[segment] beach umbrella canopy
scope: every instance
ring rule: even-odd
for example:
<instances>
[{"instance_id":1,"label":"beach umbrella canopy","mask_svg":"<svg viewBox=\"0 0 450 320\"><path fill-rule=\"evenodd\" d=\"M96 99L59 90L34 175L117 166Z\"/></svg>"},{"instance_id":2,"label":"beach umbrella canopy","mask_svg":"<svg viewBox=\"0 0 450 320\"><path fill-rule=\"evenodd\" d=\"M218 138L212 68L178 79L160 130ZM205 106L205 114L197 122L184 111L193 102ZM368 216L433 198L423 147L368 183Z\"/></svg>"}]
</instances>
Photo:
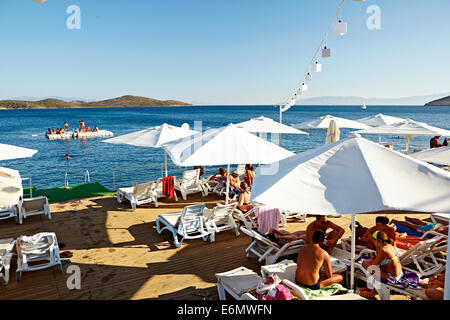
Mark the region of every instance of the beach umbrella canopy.
<instances>
[{"instance_id":1,"label":"beach umbrella canopy","mask_svg":"<svg viewBox=\"0 0 450 320\"><path fill-rule=\"evenodd\" d=\"M357 131L356 132L360 134L376 134L380 135L384 134L402 136L406 137L407 141L407 153L409 153L410 140L412 137L423 136L450 136L450 131L448 130L432 126L422 122L417 122L407 118L404 122L396 123L389 125L385 125Z\"/></svg>"},{"instance_id":2,"label":"beach umbrella canopy","mask_svg":"<svg viewBox=\"0 0 450 320\"><path fill-rule=\"evenodd\" d=\"M356 120L357 121L372 127L382 126L385 125L389 125L405 121L406 119L391 116L385 115L380 113L380 114L375 115Z\"/></svg>"},{"instance_id":3,"label":"beach umbrella canopy","mask_svg":"<svg viewBox=\"0 0 450 320\"><path fill-rule=\"evenodd\" d=\"M37 150L29 149L6 144L0 144L0 161L3 160L9 160L21 158L26 158L31 157L38 152Z\"/></svg>"},{"instance_id":4,"label":"beach umbrella canopy","mask_svg":"<svg viewBox=\"0 0 450 320\"><path fill-rule=\"evenodd\" d=\"M202 133L194 135L185 139L181 139L164 144L163 147L168 153L174 163L179 166L211 166L227 164L244 164L248 163L265 164L272 163L295 154L270 142L260 138L232 124L225 127L210 129Z\"/></svg>"},{"instance_id":5,"label":"beach umbrella canopy","mask_svg":"<svg viewBox=\"0 0 450 320\"><path fill-rule=\"evenodd\" d=\"M0 207L4 207L8 206L17 205L21 197L23 197L22 179L18 171L8 168L0 167Z\"/></svg>"},{"instance_id":6,"label":"beach umbrella canopy","mask_svg":"<svg viewBox=\"0 0 450 320\"><path fill-rule=\"evenodd\" d=\"M335 120L332 120L328 129L326 139L326 144L330 144L336 142L340 140L340 131L338 126Z\"/></svg>"},{"instance_id":7,"label":"beach umbrella canopy","mask_svg":"<svg viewBox=\"0 0 450 320\"><path fill-rule=\"evenodd\" d=\"M227 172L230 172L230 165L235 164L245 164L249 163L262 164L272 163L293 155L293 153L270 142L256 136L232 124L222 128L215 128L193 136L168 143L163 146L170 156L173 162L179 166L203 166L228 165ZM228 204L229 180L229 175L227 175L226 201Z\"/></svg>"},{"instance_id":8,"label":"beach umbrella canopy","mask_svg":"<svg viewBox=\"0 0 450 320\"><path fill-rule=\"evenodd\" d=\"M264 167L258 168L253 184L251 196L253 201L292 211L326 215L331 214L355 214L391 210L400 210L420 212L435 212L450 213L450 173L426 163L386 148L359 136L352 137L305 152L280 161L278 171L274 174L260 174Z\"/></svg>"},{"instance_id":9,"label":"beach umbrella canopy","mask_svg":"<svg viewBox=\"0 0 450 320\"><path fill-rule=\"evenodd\" d=\"M153 127L123 135L102 141L106 143L117 144L129 145L143 147L159 148L165 143L190 136L199 132L182 127L178 127L170 125L165 123L161 125ZM165 168L166 176L168 175L167 164L167 154L165 154Z\"/></svg>"},{"instance_id":10,"label":"beach umbrella canopy","mask_svg":"<svg viewBox=\"0 0 450 320\"><path fill-rule=\"evenodd\" d=\"M440 165L450 166L450 147L446 146L448 147L443 147L435 148L411 154L410 156L417 159L427 162Z\"/></svg>"},{"instance_id":11,"label":"beach umbrella canopy","mask_svg":"<svg viewBox=\"0 0 450 320\"><path fill-rule=\"evenodd\" d=\"M450 213L450 173L421 161L391 150L356 135L349 138L305 152L283 160L278 163L279 171L273 174L263 173L264 167L258 168L253 183L251 197L252 201L296 212L321 215L340 214L352 214L351 287L353 283L355 252L355 214L394 210L418 212L435 212Z\"/></svg>"},{"instance_id":12,"label":"beach umbrella canopy","mask_svg":"<svg viewBox=\"0 0 450 320\"><path fill-rule=\"evenodd\" d=\"M258 133L266 133L287 134L298 134L309 135L308 133L301 131L290 126L285 125L270 118L262 116L260 117L251 119L247 121L240 123L236 124L236 126L245 130L249 132Z\"/></svg>"},{"instance_id":13,"label":"beach umbrella canopy","mask_svg":"<svg viewBox=\"0 0 450 320\"><path fill-rule=\"evenodd\" d=\"M299 124L292 125L292 127L299 129L328 129L332 120L335 120L336 124L341 128L360 129L369 129L371 126L356 121L343 118L337 117L330 115L326 115L321 117L311 120L303 122Z\"/></svg>"}]
</instances>

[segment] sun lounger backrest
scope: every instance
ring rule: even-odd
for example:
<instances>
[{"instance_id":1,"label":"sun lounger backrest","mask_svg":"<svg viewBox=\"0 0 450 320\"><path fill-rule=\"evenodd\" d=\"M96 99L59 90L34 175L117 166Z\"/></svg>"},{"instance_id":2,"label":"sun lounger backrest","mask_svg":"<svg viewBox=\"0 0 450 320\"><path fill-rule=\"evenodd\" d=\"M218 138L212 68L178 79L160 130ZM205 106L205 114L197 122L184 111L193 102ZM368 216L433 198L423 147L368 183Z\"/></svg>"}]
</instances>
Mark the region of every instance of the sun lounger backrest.
<instances>
[{"instance_id":1,"label":"sun lounger backrest","mask_svg":"<svg viewBox=\"0 0 450 320\"><path fill-rule=\"evenodd\" d=\"M37 198L30 200L24 201L23 200L22 205L26 210L27 212L40 211L42 211L45 205L48 204L48 201L46 197L37 197Z\"/></svg>"},{"instance_id":2,"label":"sun lounger backrest","mask_svg":"<svg viewBox=\"0 0 450 320\"><path fill-rule=\"evenodd\" d=\"M200 169L197 169L193 170L183 171L183 183L188 183L186 184L195 183L199 180Z\"/></svg>"},{"instance_id":3,"label":"sun lounger backrest","mask_svg":"<svg viewBox=\"0 0 450 320\"><path fill-rule=\"evenodd\" d=\"M442 239L438 237L430 239L419 242L413 246L405 252L400 256L400 261L402 261L415 255L419 254L431 249L435 244L441 240Z\"/></svg>"},{"instance_id":4,"label":"sun lounger backrest","mask_svg":"<svg viewBox=\"0 0 450 320\"><path fill-rule=\"evenodd\" d=\"M266 245L274 247L279 248L279 245L276 243L264 237L257 232L253 230L249 230L243 227L241 227L241 231L245 233L245 234Z\"/></svg>"},{"instance_id":5,"label":"sun lounger backrest","mask_svg":"<svg viewBox=\"0 0 450 320\"><path fill-rule=\"evenodd\" d=\"M216 217L222 217L227 216L233 213L236 208L238 203L233 203L226 205L222 205L220 204L216 206L213 210L213 216Z\"/></svg>"},{"instance_id":6,"label":"sun lounger backrest","mask_svg":"<svg viewBox=\"0 0 450 320\"><path fill-rule=\"evenodd\" d=\"M135 186L134 193L135 196L137 200L146 199L147 199L151 196L151 192L155 186L155 184L154 182L150 182L150 183L139 184Z\"/></svg>"},{"instance_id":7,"label":"sun lounger backrest","mask_svg":"<svg viewBox=\"0 0 450 320\"><path fill-rule=\"evenodd\" d=\"M205 204L199 204L197 205L193 205L184 207L183 211L180 218L181 224L180 226L186 230L186 232L194 232L201 229L203 226L203 213L205 208Z\"/></svg>"},{"instance_id":8,"label":"sun lounger backrest","mask_svg":"<svg viewBox=\"0 0 450 320\"><path fill-rule=\"evenodd\" d=\"M238 165L235 171L235 173L239 175L240 176L244 175L246 173L245 166L247 165L243 164L239 164L241 165Z\"/></svg>"}]
</instances>

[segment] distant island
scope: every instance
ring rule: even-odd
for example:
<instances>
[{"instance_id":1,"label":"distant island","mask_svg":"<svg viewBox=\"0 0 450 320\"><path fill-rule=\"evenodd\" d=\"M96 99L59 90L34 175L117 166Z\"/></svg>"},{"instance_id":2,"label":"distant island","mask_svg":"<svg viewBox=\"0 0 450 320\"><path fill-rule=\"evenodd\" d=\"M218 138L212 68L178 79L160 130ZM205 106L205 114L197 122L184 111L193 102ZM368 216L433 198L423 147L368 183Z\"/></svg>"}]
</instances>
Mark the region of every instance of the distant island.
<instances>
[{"instance_id":1,"label":"distant island","mask_svg":"<svg viewBox=\"0 0 450 320\"><path fill-rule=\"evenodd\" d=\"M450 106L450 96L449 96L436 100L432 101L424 105L427 106Z\"/></svg>"},{"instance_id":2,"label":"distant island","mask_svg":"<svg viewBox=\"0 0 450 320\"><path fill-rule=\"evenodd\" d=\"M184 102L173 100L159 100L143 97L126 95L116 98L98 101L87 102L83 101L65 101L57 99L47 99L36 101L12 100L0 100L0 109L28 109L59 108L86 108L109 107L164 107L187 106L192 106L192 105Z\"/></svg>"}]
</instances>

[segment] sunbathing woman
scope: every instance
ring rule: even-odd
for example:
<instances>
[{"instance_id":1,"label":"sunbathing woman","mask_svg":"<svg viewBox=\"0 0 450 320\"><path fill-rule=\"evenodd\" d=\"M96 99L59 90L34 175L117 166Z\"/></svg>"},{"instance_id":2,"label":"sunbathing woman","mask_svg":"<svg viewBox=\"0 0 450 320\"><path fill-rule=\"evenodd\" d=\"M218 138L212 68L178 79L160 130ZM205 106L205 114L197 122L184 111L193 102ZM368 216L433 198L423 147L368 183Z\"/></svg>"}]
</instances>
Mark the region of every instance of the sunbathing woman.
<instances>
[{"instance_id":1,"label":"sunbathing woman","mask_svg":"<svg viewBox=\"0 0 450 320\"><path fill-rule=\"evenodd\" d=\"M380 274L381 279L390 279L394 281L399 281L403 274L401 265L395 247L391 243L391 241L388 237L385 232L381 231L377 231L372 235L376 248L376 255L373 253L370 254L370 260L363 260L362 265L366 270L371 266L379 266Z\"/></svg>"},{"instance_id":2,"label":"sunbathing woman","mask_svg":"<svg viewBox=\"0 0 450 320\"><path fill-rule=\"evenodd\" d=\"M431 230L445 235L448 235L448 227L443 226L442 224L436 223L428 223L416 218L413 218L405 216L405 221L401 221L393 219L392 218L391 223L406 226L417 231L420 231L424 233Z\"/></svg>"},{"instance_id":3,"label":"sunbathing woman","mask_svg":"<svg viewBox=\"0 0 450 320\"><path fill-rule=\"evenodd\" d=\"M389 218L383 216L380 216L376 217L376 225L368 230L364 236L362 236L360 240L362 245L366 245L368 248L373 250L375 249L375 245L374 240L372 236L376 231L383 231L388 237L393 245L395 245L395 229L389 225Z\"/></svg>"},{"instance_id":4,"label":"sunbathing woman","mask_svg":"<svg viewBox=\"0 0 450 320\"><path fill-rule=\"evenodd\" d=\"M249 211L254 207L251 203L250 197L250 193L248 189L248 184L245 182L241 182L240 187L242 192L239 196L238 203L238 209L244 213L248 212Z\"/></svg>"},{"instance_id":5,"label":"sunbathing woman","mask_svg":"<svg viewBox=\"0 0 450 320\"><path fill-rule=\"evenodd\" d=\"M266 237L270 240L276 243L281 246L285 245L287 243L299 240L307 240L306 233L306 231L299 231L292 233L289 232L284 230L271 229Z\"/></svg>"},{"instance_id":6,"label":"sunbathing woman","mask_svg":"<svg viewBox=\"0 0 450 320\"><path fill-rule=\"evenodd\" d=\"M438 274L426 279L419 282L419 283L422 287L426 288L425 291L426 296L431 300L443 300L444 293L445 277L445 271L444 273Z\"/></svg>"}]
</instances>

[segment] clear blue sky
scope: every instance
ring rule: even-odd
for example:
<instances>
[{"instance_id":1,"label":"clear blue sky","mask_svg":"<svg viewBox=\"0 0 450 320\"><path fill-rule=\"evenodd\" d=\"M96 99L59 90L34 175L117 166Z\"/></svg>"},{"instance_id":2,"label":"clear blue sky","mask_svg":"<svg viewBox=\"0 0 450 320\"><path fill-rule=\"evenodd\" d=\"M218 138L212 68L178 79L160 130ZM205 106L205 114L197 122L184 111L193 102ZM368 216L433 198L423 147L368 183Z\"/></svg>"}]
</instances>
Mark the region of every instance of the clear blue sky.
<instances>
[{"instance_id":1,"label":"clear blue sky","mask_svg":"<svg viewBox=\"0 0 450 320\"><path fill-rule=\"evenodd\" d=\"M161 99L176 99L196 103L241 104L274 104L285 100L296 87L341 1L337 0L91 0L49 0L43 4L28 0L0 0L0 28L2 45L0 51L0 98L27 96L35 97L56 96L101 99L127 94L146 96ZM343 11L343 20L349 23L349 34L342 37L331 35L327 43L332 49L332 58L323 62L323 73L315 74L306 97L329 96L359 96L385 98L431 94L450 91L450 18L450 0L369 0L362 2L346 0ZM381 8L382 29L378 31L367 30L367 7L373 3ZM81 30L68 30L66 8L74 3L81 8Z\"/></svg>"}]
</instances>

